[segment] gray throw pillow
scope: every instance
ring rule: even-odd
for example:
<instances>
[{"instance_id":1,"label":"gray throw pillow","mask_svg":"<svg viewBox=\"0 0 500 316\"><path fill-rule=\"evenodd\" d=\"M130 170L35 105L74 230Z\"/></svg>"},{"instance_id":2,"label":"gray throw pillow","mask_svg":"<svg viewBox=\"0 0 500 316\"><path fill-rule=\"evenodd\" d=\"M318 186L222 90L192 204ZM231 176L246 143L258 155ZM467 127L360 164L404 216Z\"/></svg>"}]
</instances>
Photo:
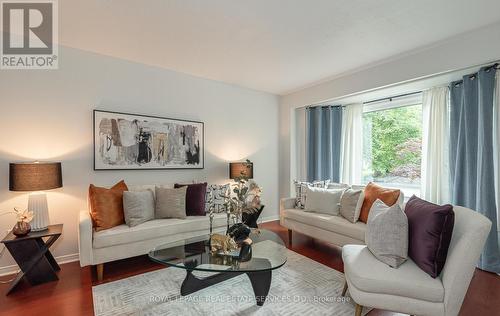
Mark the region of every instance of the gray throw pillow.
<instances>
[{"instance_id":1,"label":"gray throw pillow","mask_svg":"<svg viewBox=\"0 0 500 316\"><path fill-rule=\"evenodd\" d=\"M340 201L340 214L349 221L353 223L357 222L359 218L361 209L364 199L364 194L363 190L346 189L343 194Z\"/></svg>"},{"instance_id":2,"label":"gray throw pillow","mask_svg":"<svg viewBox=\"0 0 500 316\"><path fill-rule=\"evenodd\" d=\"M187 186L179 188L163 188L155 187L156 204L155 213L155 218L177 218L186 219L186 198Z\"/></svg>"},{"instance_id":3,"label":"gray throw pillow","mask_svg":"<svg viewBox=\"0 0 500 316\"><path fill-rule=\"evenodd\" d=\"M313 212L326 214L333 215L339 215L339 205L342 194L344 190L331 190L320 188L307 187L307 192L307 199L306 199L304 211L309 212Z\"/></svg>"},{"instance_id":4,"label":"gray throw pillow","mask_svg":"<svg viewBox=\"0 0 500 316\"><path fill-rule=\"evenodd\" d=\"M379 260L394 268L396 268L406 261L408 256L408 220L405 213L401 210L400 206L396 204L390 207L385 204L381 200L377 199L373 204L370 210L368 218L367 227L365 234L365 241L368 248L374 255Z\"/></svg>"},{"instance_id":5,"label":"gray throw pillow","mask_svg":"<svg viewBox=\"0 0 500 316\"><path fill-rule=\"evenodd\" d=\"M143 191L123 191L123 206L125 222L129 227L132 227L153 219L154 219L155 205L153 192L150 190Z\"/></svg>"}]
</instances>

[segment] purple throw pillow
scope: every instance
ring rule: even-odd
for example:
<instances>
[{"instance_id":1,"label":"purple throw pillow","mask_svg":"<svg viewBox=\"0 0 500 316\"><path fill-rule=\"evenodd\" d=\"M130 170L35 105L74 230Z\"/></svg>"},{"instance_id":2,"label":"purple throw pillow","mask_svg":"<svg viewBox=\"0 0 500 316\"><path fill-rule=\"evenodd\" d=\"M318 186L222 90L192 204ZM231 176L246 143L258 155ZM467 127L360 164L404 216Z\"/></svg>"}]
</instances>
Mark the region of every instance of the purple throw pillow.
<instances>
[{"instance_id":1,"label":"purple throw pillow","mask_svg":"<svg viewBox=\"0 0 500 316\"><path fill-rule=\"evenodd\" d=\"M405 212L408 219L409 233L409 242L408 255L420 268L435 279L441 272L445 263L454 225L454 215L453 206L449 204L440 206L421 199L413 195L406 204Z\"/></svg>"},{"instance_id":2,"label":"purple throw pillow","mask_svg":"<svg viewBox=\"0 0 500 316\"><path fill-rule=\"evenodd\" d=\"M207 187L207 183L206 183L188 184L175 184L173 188L178 188L182 187L187 186L186 199L186 216L206 216L205 207L206 191Z\"/></svg>"}]
</instances>

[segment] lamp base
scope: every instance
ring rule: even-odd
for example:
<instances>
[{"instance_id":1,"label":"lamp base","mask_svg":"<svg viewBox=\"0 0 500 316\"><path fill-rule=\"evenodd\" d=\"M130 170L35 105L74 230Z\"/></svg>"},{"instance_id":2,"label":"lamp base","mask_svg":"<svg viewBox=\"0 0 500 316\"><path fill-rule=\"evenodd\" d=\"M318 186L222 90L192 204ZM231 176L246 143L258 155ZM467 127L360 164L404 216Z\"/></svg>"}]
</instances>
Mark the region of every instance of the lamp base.
<instances>
[{"instance_id":1,"label":"lamp base","mask_svg":"<svg viewBox=\"0 0 500 316\"><path fill-rule=\"evenodd\" d=\"M42 231L47 229L50 221L49 220L47 197L46 193L33 193L29 195L28 204L28 210L33 212L33 219L30 224L31 226L31 231Z\"/></svg>"}]
</instances>

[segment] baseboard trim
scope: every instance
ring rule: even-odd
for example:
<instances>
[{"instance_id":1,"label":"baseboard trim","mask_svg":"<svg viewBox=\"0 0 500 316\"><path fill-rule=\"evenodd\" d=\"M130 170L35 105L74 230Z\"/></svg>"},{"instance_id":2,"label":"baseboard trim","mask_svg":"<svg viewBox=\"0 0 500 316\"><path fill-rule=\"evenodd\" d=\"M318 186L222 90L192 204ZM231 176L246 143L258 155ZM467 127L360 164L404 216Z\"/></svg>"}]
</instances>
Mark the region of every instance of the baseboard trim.
<instances>
[{"instance_id":1,"label":"baseboard trim","mask_svg":"<svg viewBox=\"0 0 500 316\"><path fill-rule=\"evenodd\" d=\"M272 216L267 216L262 218L258 220L258 223L263 223L273 221L279 220L279 215L274 215Z\"/></svg>"},{"instance_id":2,"label":"baseboard trim","mask_svg":"<svg viewBox=\"0 0 500 316\"><path fill-rule=\"evenodd\" d=\"M55 258L58 264L62 264L77 261L79 260L79 255L80 254L76 253L74 254L64 255L56 257ZM20 268L16 265L10 265L8 266L0 267L0 276L3 276L13 274L18 272Z\"/></svg>"}]
</instances>

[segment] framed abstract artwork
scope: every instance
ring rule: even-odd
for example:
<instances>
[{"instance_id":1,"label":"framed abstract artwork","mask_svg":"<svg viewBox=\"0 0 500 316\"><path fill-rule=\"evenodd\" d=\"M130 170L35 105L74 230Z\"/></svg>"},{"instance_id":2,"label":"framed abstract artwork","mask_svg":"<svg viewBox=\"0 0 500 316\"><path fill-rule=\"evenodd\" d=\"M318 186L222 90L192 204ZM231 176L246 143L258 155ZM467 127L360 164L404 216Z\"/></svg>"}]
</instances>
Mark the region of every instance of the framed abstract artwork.
<instances>
[{"instance_id":1,"label":"framed abstract artwork","mask_svg":"<svg viewBox=\"0 0 500 316\"><path fill-rule=\"evenodd\" d=\"M116 112L98 110L94 110L93 115L94 153L94 170L173 169L204 169L204 124L201 122L160 117Z\"/></svg>"}]
</instances>

